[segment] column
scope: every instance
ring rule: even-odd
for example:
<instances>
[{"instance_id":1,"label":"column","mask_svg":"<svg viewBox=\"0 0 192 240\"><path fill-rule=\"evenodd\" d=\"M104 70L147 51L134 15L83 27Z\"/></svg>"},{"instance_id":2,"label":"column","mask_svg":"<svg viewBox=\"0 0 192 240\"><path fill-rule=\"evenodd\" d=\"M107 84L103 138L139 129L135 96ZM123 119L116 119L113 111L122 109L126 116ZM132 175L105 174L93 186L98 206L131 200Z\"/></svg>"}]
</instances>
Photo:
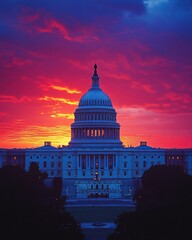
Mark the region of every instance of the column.
<instances>
[{"instance_id":1,"label":"column","mask_svg":"<svg viewBox=\"0 0 192 240\"><path fill-rule=\"evenodd\" d=\"M78 168L82 167L81 166L81 155L79 155L79 157Z\"/></svg>"},{"instance_id":2,"label":"column","mask_svg":"<svg viewBox=\"0 0 192 240\"><path fill-rule=\"evenodd\" d=\"M104 168L107 169L108 169L108 155L106 155L108 154L104 155Z\"/></svg>"}]
</instances>

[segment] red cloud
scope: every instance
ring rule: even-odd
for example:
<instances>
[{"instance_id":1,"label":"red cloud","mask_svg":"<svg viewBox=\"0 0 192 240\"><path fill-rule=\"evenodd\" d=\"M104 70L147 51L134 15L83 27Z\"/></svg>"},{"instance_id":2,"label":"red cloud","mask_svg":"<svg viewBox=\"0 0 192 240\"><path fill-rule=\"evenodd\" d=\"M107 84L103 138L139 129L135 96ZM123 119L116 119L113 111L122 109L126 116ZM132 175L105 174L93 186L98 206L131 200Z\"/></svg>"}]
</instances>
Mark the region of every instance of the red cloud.
<instances>
[{"instance_id":1,"label":"red cloud","mask_svg":"<svg viewBox=\"0 0 192 240\"><path fill-rule=\"evenodd\" d=\"M44 26L42 27L37 26L36 29L38 32L43 33L52 33L56 31L60 33L67 41L73 41L80 42L84 41L85 37L81 36L74 37L70 36L68 29L62 24L57 21L58 20L52 19L48 19L44 20Z\"/></svg>"},{"instance_id":2,"label":"red cloud","mask_svg":"<svg viewBox=\"0 0 192 240\"><path fill-rule=\"evenodd\" d=\"M23 67L22 66L31 64L33 62L30 60L23 59L15 57L12 59L12 64L19 67Z\"/></svg>"}]
</instances>

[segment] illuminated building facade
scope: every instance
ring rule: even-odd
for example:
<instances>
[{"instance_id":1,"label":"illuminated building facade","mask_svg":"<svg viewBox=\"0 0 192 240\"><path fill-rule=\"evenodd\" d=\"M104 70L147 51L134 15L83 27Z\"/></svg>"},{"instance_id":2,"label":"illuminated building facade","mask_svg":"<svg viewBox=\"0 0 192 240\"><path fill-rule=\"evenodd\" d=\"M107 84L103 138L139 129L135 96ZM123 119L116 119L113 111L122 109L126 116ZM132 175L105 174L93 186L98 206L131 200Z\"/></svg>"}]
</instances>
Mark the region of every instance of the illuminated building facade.
<instances>
[{"instance_id":1,"label":"illuminated building facade","mask_svg":"<svg viewBox=\"0 0 192 240\"><path fill-rule=\"evenodd\" d=\"M71 140L68 146L58 148L51 146L51 142L45 142L43 147L32 149L10 150L0 149L0 166L7 164L16 165L20 165L28 171L31 162L36 162L39 166L40 170L48 173L48 179L51 182L54 177L62 177L63 181L63 195L67 195L71 198L122 198L127 198L131 197L143 173L153 165L158 165L162 164L171 165L181 165L188 174L192 175L192 153L191 149L170 149L154 148L147 146L147 142L140 142L140 146L136 147L124 147L120 139L120 126L116 121L116 112L108 95L104 93L100 87L99 78L97 71L97 67L95 64L91 87L81 98L78 106L74 114L74 121L71 125Z\"/></svg>"}]
</instances>

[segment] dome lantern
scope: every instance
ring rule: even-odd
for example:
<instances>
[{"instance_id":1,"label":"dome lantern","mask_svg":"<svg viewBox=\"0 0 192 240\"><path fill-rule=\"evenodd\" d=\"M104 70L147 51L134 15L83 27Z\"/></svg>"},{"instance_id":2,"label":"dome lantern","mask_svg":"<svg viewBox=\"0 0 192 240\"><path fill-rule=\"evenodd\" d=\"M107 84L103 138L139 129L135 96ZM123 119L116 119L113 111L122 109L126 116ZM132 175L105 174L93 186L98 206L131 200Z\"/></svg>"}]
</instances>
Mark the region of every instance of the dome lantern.
<instances>
[{"instance_id":1,"label":"dome lantern","mask_svg":"<svg viewBox=\"0 0 192 240\"><path fill-rule=\"evenodd\" d=\"M94 68L94 73L92 77L92 88L97 89L95 88L100 88L99 83L99 77L97 73L97 66L95 63Z\"/></svg>"}]
</instances>

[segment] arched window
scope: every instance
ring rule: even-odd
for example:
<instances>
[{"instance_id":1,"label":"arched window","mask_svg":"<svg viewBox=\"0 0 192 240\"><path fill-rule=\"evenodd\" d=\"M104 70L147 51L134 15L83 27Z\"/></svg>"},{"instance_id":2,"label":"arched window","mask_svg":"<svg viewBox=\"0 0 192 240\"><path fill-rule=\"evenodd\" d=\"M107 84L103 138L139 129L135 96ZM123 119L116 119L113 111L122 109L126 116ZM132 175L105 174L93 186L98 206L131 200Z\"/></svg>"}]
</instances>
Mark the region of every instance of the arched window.
<instances>
[{"instance_id":1,"label":"arched window","mask_svg":"<svg viewBox=\"0 0 192 240\"><path fill-rule=\"evenodd\" d=\"M51 166L53 169L54 165L54 162L51 162Z\"/></svg>"},{"instance_id":2,"label":"arched window","mask_svg":"<svg viewBox=\"0 0 192 240\"><path fill-rule=\"evenodd\" d=\"M145 160L143 163L143 167L146 167L147 164Z\"/></svg>"}]
</instances>

